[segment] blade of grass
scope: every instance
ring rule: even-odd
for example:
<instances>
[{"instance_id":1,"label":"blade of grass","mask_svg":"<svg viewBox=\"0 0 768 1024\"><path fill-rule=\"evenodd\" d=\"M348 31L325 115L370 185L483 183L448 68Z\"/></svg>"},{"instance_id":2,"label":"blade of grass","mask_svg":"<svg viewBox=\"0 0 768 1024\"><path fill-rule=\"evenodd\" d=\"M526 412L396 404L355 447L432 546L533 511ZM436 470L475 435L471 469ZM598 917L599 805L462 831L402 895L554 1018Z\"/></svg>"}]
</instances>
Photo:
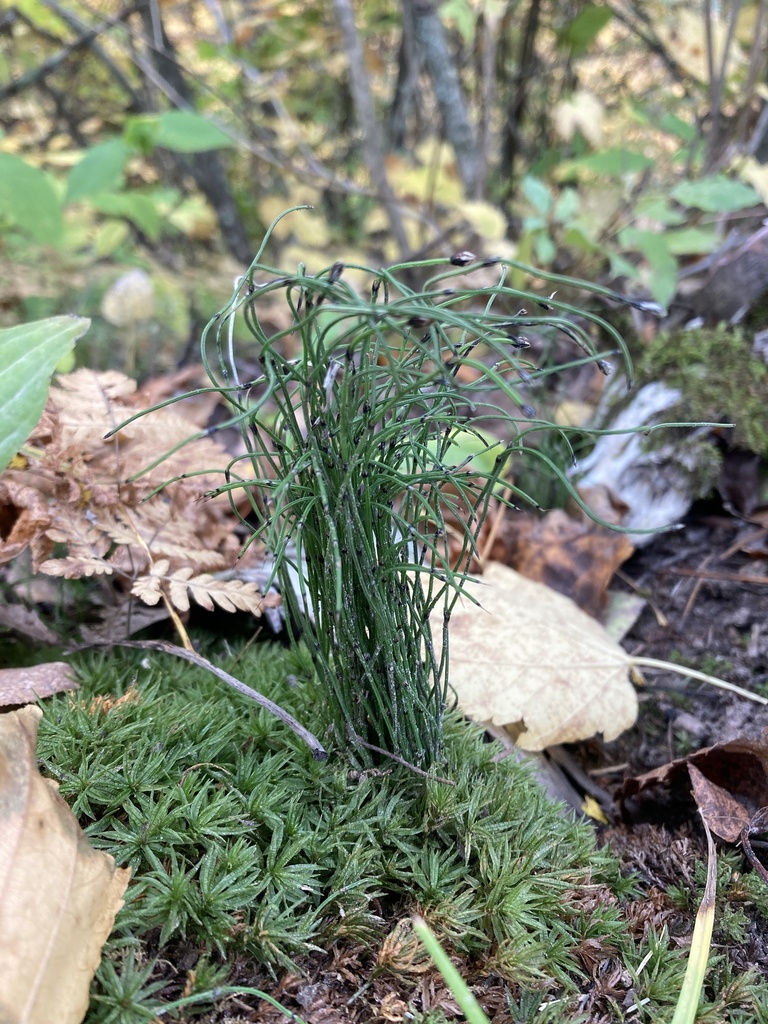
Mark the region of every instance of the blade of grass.
<instances>
[{"instance_id":1,"label":"blade of grass","mask_svg":"<svg viewBox=\"0 0 768 1024\"><path fill-rule=\"evenodd\" d=\"M693 933L687 968L677 1005L671 1024L694 1024L700 999L707 967L714 921L716 889L716 853L711 833L706 821L702 818L707 838L708 849L707 878L704 894L697 915Z\"/></svg>"}]
</instances>

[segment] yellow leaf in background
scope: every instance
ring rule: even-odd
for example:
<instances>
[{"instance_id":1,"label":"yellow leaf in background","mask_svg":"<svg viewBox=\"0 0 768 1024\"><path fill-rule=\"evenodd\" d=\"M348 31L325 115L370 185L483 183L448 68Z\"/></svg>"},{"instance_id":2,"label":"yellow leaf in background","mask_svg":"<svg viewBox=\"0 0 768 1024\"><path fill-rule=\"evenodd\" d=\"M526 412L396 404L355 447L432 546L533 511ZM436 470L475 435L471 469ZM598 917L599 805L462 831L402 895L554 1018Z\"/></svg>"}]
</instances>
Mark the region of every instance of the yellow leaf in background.
<instances>
[{"instance_id":1,"label":"yellow leaf in background","mask_svg":"<svg viewBox=\"0 0 768 1024\"><path fill-rule=\"evenodd\" d=\"M207 241L215 237L218 230L218 219L214 209L200 196L194 195L188 197L169 215L168 220L185 235L193 240Z\"/></svg>"},{"instance_id":2,"label":"yellow leaf in background","mask_svg":"<svg viewBox=\"0 0 768 1024\"><path fill-rule=\"evenodd\" d=\"M322 214L317 210L311 211L297 211L296 215L290 218L292 231L298 245L306 246L321 249L327 249L331 242L331 232Z\"/></svg>"},{"instance_id":3,"label":"yellow leaf in background","mask_svg":"<svg viewBox=\"0 0 768 1024\"><path fill-rule=\"evenodd\" d=\"M396 194L402 198L425 202L434 201L443 206L451 206L460 203L463 197L463 190L460 182L440 168L436 169L428 166L409 166L403 161L389 175L391 185Z\"/></svg>"},{"instance_id":4,"label":"yellow leaf in background","mask_svg":"<svg viewBox=\"0 0 768 1024\"><path fill-rule=\"evenodd\" d=\"M143 269L135 268L119 276L104 295L101 306L101 312L104 319L114 326L120 327L127 326L149 318L153 315L155 306L154 286L151 278Z\"/></svg>"},{"instance_id":5,"label":"yellow leaf in background","mask_svg":"<svg viewBox=\"0 0 768 1024\"><path fill-rule=\"evenodd\" d=\"M100 959L102 945L110 933L131 873L128 869L116 869L113 857L92 848L65 801L58 795L56 784L39 776L36 760L37 727L42 714L37 706L0 716L0 955L0 1020L5 1024L80 1024L88 1007L90 982Z\"/></svg>"},{"instance_id":6,"label":"yellow leaf in background","mask_svg":"<svg viewBox=\"0 0 768 1024\"><path fill-rule=\"evenodd\" d=\"M307 204L314 207L318 198L312 189L307 188L299 183L288 181L289 185L293 184L295 189L290 191L287 196L270 196L259 201L258 212L262 221L267 227L279 216L295 206ZM300 221L320 217L315 209L309 210L298 210L283 218L277 225L272 236L278 240L284 240L296 234Z\"/></svg>"},{"instance_id":7,"label":"yellow leaf in background","mask_svg":"<svg viewBox=\"0 0 768 1024\"><path fill-rule=\"evenodd\" d=\"M560 101L553 110L553 121L557 134L566 141L570 141L577 130L592 147L597 148L601 145L603 137L603 127L604 109L602 104L595 95L587 90L578 90L568 99Z\"/></svg>"},{"instance_id":8,"label":"yellow leaf in background","mask_svg":"<svg viewBox=\"0 0 768 1024\"><path fill-rule=\"evenodd\" d=\"M490 563L479 581L467 584L467 592L481 604L480 608L464 597L455 607L450 624L450 685L455 689L461 709L473 720L519 728L516 743L523 749L532 751L601 734L608 742L633 725L637 715L637 697L628 677L631 659L598 622L579 609L573 601L499 563ZM436 616L433 626L437 648L441 631L441 618Z\"/></svg>"},{"instance_id":9,"label":"yellow leaf in background","mask_svg":"<svg viewBox=\"0 0 768 1024\"><path fill-rule=\"evenodd\" d=\"M461 211L464 217L480 237L484 239L503 239L506 233L507 226L505 216L499 208L487 202L481 201L470 201L461 203Z\"/></svg>"},{"instance_id":10,"label":"yellow leaf in background","mask_svg":"<svg viewBox=\"0 0 768 1024\"><path fill-rule=\"evenodd\" d=\"M587 794L581 806L581 811L594 820L604 824L608 824L608 820L603 811L599 803L591 796Z\"/></svg>"},{"instance_id":11,"label":"yellow leaf in background","mask_svg":"<svg viewBox=\"0 0 768 1024\"><path fill-rule=\"evenodd\" d=\"M595 412L595 405L587 402L567 399L561 402L555 409L553 419L556 424L562 426L585 426L590 422Z\"/></svg>"},{"instance_id":12,"label":"yellow leaf in background","mask_svg":"<svg viewBox=\"0 0 768 1024\"><path fill-rule=\"evenodd\" d=\"M760 195L764 202L768 203L768 165L761 164L753 157L749 157L739 166L739 174L742 179L753 186Z\"/></svg>"},{"instance_id":13,"label":"yellow leaf in background","mask_svg":"<svg viewBox=\"0 0 768 1024\"><path fill-rule=\"evenodd\" d=\"M680 7L675 9L667 23L657 22L654 28L666 50L686 72L700 82L709 82L709 75L707 53L707 33L704 13ZM715 68L720 69L729 29L721 18L713 16L711 20L712 44ZM733 73L739 64L745 63L744 58L739 55L737 47L729 46L726 68L726 81Z\"/></svg>"}]
</instances>

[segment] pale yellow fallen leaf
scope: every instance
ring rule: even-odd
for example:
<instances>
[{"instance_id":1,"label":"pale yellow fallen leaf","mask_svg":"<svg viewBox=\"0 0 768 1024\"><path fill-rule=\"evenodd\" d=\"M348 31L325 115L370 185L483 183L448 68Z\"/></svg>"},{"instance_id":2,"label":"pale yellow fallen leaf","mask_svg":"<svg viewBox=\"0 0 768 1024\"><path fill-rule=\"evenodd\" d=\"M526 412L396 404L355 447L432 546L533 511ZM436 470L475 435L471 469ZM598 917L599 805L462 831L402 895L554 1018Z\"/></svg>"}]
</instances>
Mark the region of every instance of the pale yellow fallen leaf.
<instances>
[{"instance_id":1,"label":"pale yellow fallen leaf","mask_svg":"<svg viewBox=\"0 0 768 1024\"><path fill-rule=\"evenodd\" d=\"M58 794L55 784L42 778L37 770L36 753L37 728L42 712L35 706L0 716L0 953L0 1021L5 1024L79 1024L87 1011L90 981L100 960L100 950L110 931L130 876L129 869L116 869L113 857L92 848L64 800Z\"/></svg>"},{"instance_id":2,"label":"pale yellow fallen leaf","mask_svg":"<svg viewBox=\"0 0 768 1024\"><path fill-rule=\"evenodd\" d=\"M119 327L128 326L152 317L155 309L155 292L151 277L143 270L135 268L121 275L110 287L103 297L101 308L102 315L111 325Z\"/></svg>"},{"instance_id":3,"label":"pale yellow fallen leaf","mask_svg":"<svg viewBox=\"0 0 768 1024\"><path fill-rule=\"evenodd\" d=\"M629 677L631 659L596 620L580 610L573 601L542 584L526 578L500 563L489 563L480 582L467 584L467 590L483 607L463 597L456 606L450 624L450 681L463 711L474 721L520 727L516 742L524 750L540 750L553 745L588 738L600 732L609 741L633 725L637 715L637 698ZM432 627L439 644L440 623L436 620Z\"/></svg>"},{"instance_id":4,"label":"pale yellow fallen leaf","mask_svg":"<svg viewBox=\"0 0 768 1024\"><path fill-rule=\"evenodd\" d=\"M553 121L556 132L563 140L570 141L578 129L592 147L597 148L601 145L603 136L604 107L598 98L592 93L586 90L578 90L567 99L561 101L553 108Z\"/></svg>"},{"instance_id":5,"label":"pale yellow fallen leaf","mask_svg":"<svg viewBox=\"0 0 768 1024\"><path fill-rule=\"evenodd\" d=\"M59 692L75 689L78 685L72 673L71 667L63 662L48 662L24 668L12 668L0 670L0 706L31 703L40 698L47 697Z\"/></svg>"}]
</instances>

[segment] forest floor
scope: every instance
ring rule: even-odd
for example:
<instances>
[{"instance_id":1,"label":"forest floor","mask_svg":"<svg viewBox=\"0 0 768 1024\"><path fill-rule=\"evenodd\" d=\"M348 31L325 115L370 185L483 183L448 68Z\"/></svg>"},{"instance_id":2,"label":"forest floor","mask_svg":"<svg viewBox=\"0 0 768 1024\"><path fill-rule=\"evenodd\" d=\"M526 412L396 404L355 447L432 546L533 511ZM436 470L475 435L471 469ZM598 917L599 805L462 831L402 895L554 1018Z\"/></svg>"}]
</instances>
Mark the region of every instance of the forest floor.
<instances>
[{"instance_id":1,"label":"forest floor","mask_svg":"<svg viewBox=\"0 0 768 1024\"><path fill-rule=\"evenodd\" d=\"M740 534L756 532L719 507L696 505L681 530L661 535L632 557L623 572L650 601L623 644L631 653L684 663L729 678L745 688L768 694L768 563L737 552L725 557ZM768 723L767 709L717 688L681 681L678 676L654 673L641 693L637 726L609 745L597 739L568 747L567 755L612 796L624 778L639 775L700 748L744 737L760 739ZM414 1009L431 1021L462 1019L452 996L435 970L393 973L382 969L375 950L337 945L326 954L300 958L301 973L287 972L275 983L250 961L236 963L232 982L265 986L280 1002L312 1024L341 1021L397 1021L413 1019ZM640 933L651 927L666 928L673 943L685 949L690 939L696 905L684 906L669 894L697 882L707 854L704 832L687 809L673 804L656 803L657 820L628 823L618 820L596 827L600 844L609 846L620 859L623 873L638 877L644 897L622 908ZM583 994L584 1021L599 1024L633 1018L626 1000L632 989L621 963L595 942L591 953L598 967ZM768 919L746 900L743 928L731 930L716 922L714 952L728 959L736 975L751 968L761 972L768 961ZM510 1012L507 987L479 964L463 960L461 969L494 1024L547 1019L536 998ZM255 1006L238 999L203 1018L209 1024L285 1021L285 1016L262 1001ZM733 578L748 575L749 583ZM707 579L706 571L720 575Z\"/></svg>"}]
</instances>

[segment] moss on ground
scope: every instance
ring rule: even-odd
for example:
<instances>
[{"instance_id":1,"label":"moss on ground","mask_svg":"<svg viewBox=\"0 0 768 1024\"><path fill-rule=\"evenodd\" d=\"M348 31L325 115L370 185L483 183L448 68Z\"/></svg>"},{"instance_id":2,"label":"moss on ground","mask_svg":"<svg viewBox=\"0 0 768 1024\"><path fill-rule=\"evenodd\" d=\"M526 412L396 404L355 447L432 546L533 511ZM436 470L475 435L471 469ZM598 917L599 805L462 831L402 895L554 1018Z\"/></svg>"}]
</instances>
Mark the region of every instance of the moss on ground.
<instances>
[{"instance_id":1,"label":"moss on ground","mask_svg":"<svg viewBox=\"0 0 768 1024\"><path fill-rule=\"evenodd\" d=\"M594 964L611 961L624 983L599 999L614 1010L611 1019L652 1020L670 1016L684 976L686 950L624 912L641 893L639 881L622 878L616 858L595 846L593 830L546 801L527 769L510 758L496 762L497 748L454 713L447 722L446 762L439 771L456 785L425 779L394 763L366 772L353 772L337 750L319 764L285 726L205 674L163 655L121 652L78 657L81 691L45 703L38 751L45 771L55 779L95 845L135 872L95 981L88 1024L140 1024L180 995L202 1001L163 1018L189 1020L205 1010L214 1021L227 982L261 987L317 950L372 950L372 977L389 971L400 992L416 990L419 974L409 974L416 952L396 924L418 908L446 946L481 973L494 974L508 986L508 1009L499 1020L569 1022L602 1019L582 1011L601 976ZM329 720L302 662L276 645L257 645L241 655L216 659L223 667L278 702L323 739ZM768 1004L768 986L747 973L737 977L724 956L701 1020L755 1021L755 1005ZM440 1016L422 1016L414 1005L412 1019L436 1021ZM636 1010L618 1002L621 986ZM731 915L731 931L743 925Z\"/></svg>"},{"instance_id":2,"label":"moss on ground","mask_svg":"<svg viewBox=\"0 0 768 1024\"><path fill-rule=\"evenodd\" d=\"M733 422L734 426L733 443L768 458L768 421L765 412L768 407L768 364L751 353L751 339L741 331L725 325L657 336L648 348L637 369L638 382L642 383L658 379L682 392L678 413L681 420Z\"/></svg>"}]
</instances>

